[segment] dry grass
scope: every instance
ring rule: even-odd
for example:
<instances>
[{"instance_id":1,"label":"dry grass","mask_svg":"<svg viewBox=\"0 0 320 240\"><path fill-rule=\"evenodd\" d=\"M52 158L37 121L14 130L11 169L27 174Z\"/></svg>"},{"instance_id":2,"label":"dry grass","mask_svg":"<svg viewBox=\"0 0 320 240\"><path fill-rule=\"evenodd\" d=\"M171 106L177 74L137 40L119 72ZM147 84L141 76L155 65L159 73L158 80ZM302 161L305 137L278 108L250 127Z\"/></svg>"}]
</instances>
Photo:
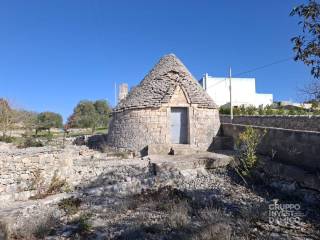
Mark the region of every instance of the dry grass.
<instances>
[{"instance_id":1,"label":"dry grass","mask_svg":"<svg viewBox=\"0 0 320 240\"><path fill-rule=\"evenodd\" d=\"M58 175L58 171L55 171L50 183L50 184L46 192L47 195L54 194L61 192L62 192L66 191L69 187L65 179L61 179Z\"/></svg>"},{"instance_id":2,"label":"dry grass","mask_svg":"<svg viewBox=\"0 0 320 240\"><path fill-rule=\"evenodd\" d=\"M79 210L81 204L81 200L78 198L71 197L69 198L63 199L59 202L58 207L59 205L59 209L61 209L65 211L67 215L72 215L76 214Z\"/></svg>"},{"instance_id":3,"label":"dry grass","mask_svg":"<svg viewBox=\"0 0 320 240\"><path fill-rule=\"evenodd\" d=\"M182 201L178 203L171 205L170 209L168 214L167 221L168 226L172 229L182 229L186 227L190 222L189 209L190 208L188 202L186 201Z\"/></svg>"},{"instance_id":4,"label":"dry grass","mask_svg":"<svg viewBox=\"0 0 320 240\"><path fill-rule=\"evenodd\" d=\"M37 172L34 174L34 178L32 181L32 188L33 188L38 191L37 192L35 196L30 197L30 199L41 199L47 197L47 196L63 192L69 192L70 188L68 184L65 179L61 179L58 175L58 171L56 170L50 182L49 186L46 187L45 182L41 175L41 172Z\"/></svg>"},{"instance_id":5,"label":"dry grass","mask_svg":"<svg viewBox=\"0 0 320 240\"><path fill-rule=\"evenodd\" d=\"M216 224L211 224L203 227L199 234L194 237L194 240L231 240L232 233L232 229L228 224L220 223L214 223Z\"/></svg>"}]
</instances>

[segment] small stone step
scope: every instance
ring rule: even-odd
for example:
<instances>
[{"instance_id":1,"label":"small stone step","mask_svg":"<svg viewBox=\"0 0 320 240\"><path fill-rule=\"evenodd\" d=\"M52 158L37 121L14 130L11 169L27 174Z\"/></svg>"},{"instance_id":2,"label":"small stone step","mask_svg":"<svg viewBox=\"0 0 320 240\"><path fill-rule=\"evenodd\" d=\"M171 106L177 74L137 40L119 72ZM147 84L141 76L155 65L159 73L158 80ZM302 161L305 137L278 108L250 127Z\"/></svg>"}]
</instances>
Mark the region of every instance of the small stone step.
<instances>
[{"instance_id":1,"label":"small stone step","mask_svg":"<svg viewBox=\"0 0 320 240\"><path fill-rule=\"evenodd\" d=\"M196 154L202 152L203 152L203 150L198 148L198 147L188 144L152 144L148 145L148 155L170 155L168 154L175 155L185 155Z\"/></svg>"}]
</instances>

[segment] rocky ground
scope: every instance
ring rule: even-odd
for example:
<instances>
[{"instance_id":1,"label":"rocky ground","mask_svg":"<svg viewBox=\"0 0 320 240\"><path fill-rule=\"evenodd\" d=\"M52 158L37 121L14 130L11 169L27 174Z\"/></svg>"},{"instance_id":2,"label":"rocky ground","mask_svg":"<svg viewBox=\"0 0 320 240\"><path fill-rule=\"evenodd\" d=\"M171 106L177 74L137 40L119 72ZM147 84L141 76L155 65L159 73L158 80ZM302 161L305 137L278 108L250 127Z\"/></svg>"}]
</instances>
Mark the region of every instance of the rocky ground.
<instances>
[{"instance_id":1,"label":"rocky ground","mask_svg":"<svg viewBox=\"0 0 320 240\"><path fill-rule=\"evenodd\" d=\"M0 208L0 216L13 222L13 229L6 229L2 226L2 239L6 234L13 239L186 239L200 239L204 240L215 239L320 239L320 212L319 205L308 203L304 199L272 189L255 181L246 186L237 175L231 169L224 167L208 170L202 167L187 169L156 172L148 158L122 159L116 158L105 159L97 152L93 157L79 158L75 164L78 172L90 167L93 173L91 178L86 177L70 192L49 196L43 199L12 203L10 207ZM292 212L296 218L292 223L283 215L274 221L270 221L270 206L283 206L278 204L297 204Z\"/></svg>"}]
</instances>

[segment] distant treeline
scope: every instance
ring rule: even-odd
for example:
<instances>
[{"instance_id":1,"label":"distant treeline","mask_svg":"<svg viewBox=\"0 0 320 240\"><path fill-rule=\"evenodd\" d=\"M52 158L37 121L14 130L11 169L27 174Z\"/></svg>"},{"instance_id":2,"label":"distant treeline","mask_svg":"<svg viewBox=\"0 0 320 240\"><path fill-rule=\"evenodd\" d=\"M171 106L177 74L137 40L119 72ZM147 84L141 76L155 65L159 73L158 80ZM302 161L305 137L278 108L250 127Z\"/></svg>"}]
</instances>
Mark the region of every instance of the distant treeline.
<instances>
[{"instance_id":1,"label":"distant treeline","mask_svg":"<svg viewBox=\"0 0 320 240\"><path fill-rule=\"evenodd\" d=\"M306 108L288 105L289 106L271 106L261 107L247 106L233 107L233 114L236 115L320 115L320 109L318 105L313 105L310 109L306 109ZM219 111L221 115L222 114L230 115L230 106L229 108L225 107L220 107Z\"/></svg>"},{"instance_id":2,"label":"distant treeline","mask_svg":"<svg viewBox=\"0 0 320 240\"><path fill-rule=\"evenodd\" d=\"M16 129L25 130L26 134L33 131L37 132L43 130L47 130L50 132L50 128L58 128L67 130L69 128L91 128L93 132L97 128L107 128L111 111L110 107L106 100L98 100L94 102L86 100L83 100L78 103L74 109L73 114L68 119L67 123L64 126L61 114L49 111L38 113L30 111L13 108L9 101L3 98L0 98L0 131L3 137L7 136L8 132Z\"/></svg>"}]
</instances>

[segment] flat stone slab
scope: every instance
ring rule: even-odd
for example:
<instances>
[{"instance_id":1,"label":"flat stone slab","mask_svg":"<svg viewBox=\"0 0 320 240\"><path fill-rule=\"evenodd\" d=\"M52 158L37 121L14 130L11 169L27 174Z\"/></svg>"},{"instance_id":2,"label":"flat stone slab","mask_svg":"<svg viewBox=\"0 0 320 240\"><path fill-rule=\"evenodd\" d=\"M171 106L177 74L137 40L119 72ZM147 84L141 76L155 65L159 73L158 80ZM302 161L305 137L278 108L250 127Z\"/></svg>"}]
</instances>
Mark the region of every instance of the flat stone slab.
<instances>
[{"instance_id":1,"label":"flat stone slab","mask_svg":"<svg viewBox=\"0 0 320 240\"><path fill-rule=\"evenodd\" d=\"M149 155L150 162L154 165L156 172L164 172L181 171L191 169L199 169L197 168L212 169L227 166L233 159L232 154L227 154L207 152L200 153L187 155Z\"/></svg>"},{"instance_id":2,"label":"flat stone slab","mask_svg":"<svg viewBox=\"0 0 320 240\"><path fill-rule=\"evenodd\" d=\"M148 145L148 155L167 155L170 151L170 149L173 149L176 156L177 155L185 155L196 154L204 151L202 150L201 150L197 147L193 145L187 144L152 144Z\"/></svg>"}]
</instances>

